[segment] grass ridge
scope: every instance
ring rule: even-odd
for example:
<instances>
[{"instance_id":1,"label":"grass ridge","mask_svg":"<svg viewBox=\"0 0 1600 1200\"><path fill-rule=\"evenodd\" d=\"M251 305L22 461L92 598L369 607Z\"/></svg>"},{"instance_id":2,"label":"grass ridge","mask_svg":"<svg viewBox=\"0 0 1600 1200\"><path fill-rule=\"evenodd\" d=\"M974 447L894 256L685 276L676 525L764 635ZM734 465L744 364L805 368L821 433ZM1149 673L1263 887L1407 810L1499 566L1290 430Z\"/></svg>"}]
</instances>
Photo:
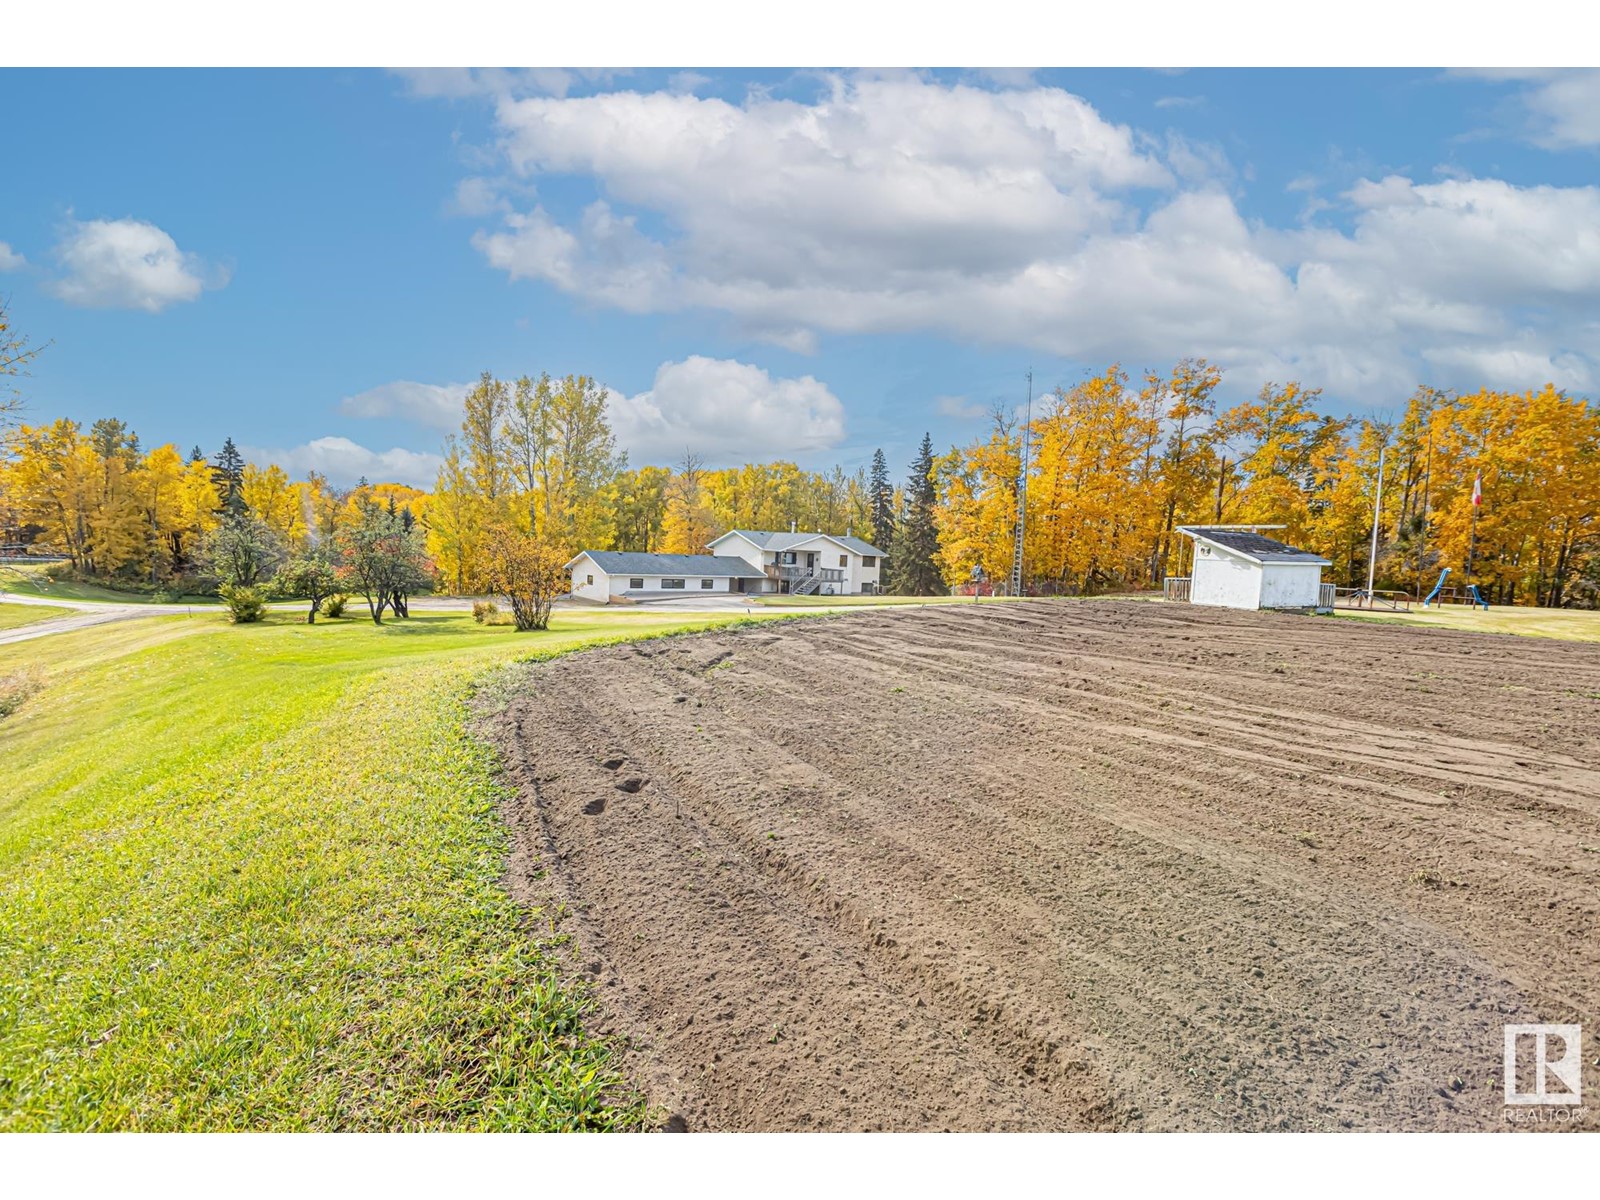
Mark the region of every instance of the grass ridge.
<instances>
[{"instance_id":1,"label":"grass ridge","mask_svg":"<svg viewBox=\"0 0 1600 1200\"><path fill-rule=\"evenodd\" d=\"M0 809L0 1129L571 1130L641 1128L646 1108L616 1072L611 1049L584 1033L591 999L578 981L561 978L559 944L502 887L509 837L498 810L505 797L492 750L470 733L468 702L499 665L598 645L785 618L599 614L560 616L556 630L533 636L474 625L466 615L427 614L381 629L354 620L307 627L279 618L249 629L176 616L84 630L0 649L0 670L26 649L49 669L52 686L0 727L0 755L13 764L17 795Z\"/></svg>"}]
</instances>

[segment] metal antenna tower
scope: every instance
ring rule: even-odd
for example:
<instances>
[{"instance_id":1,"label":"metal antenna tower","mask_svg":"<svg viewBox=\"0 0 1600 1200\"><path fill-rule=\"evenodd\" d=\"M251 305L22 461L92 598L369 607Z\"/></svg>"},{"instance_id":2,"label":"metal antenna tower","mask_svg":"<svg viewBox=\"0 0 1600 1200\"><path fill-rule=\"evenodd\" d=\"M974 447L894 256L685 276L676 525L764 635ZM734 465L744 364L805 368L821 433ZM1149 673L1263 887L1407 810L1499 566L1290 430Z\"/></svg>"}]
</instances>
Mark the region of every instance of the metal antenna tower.
<instances>
[{"instance_id":1,"label":"metal antenna tower","mask_svg":"<svg viewBox=\"0 0 1600 1200\"><path fill-rule=\"evenodd\" d=\"M1017 515L1015 525L1015 543L1010 585L1010 594L1017 597L1023 595L1023 576L1026 516L1026 495L1030 456L1031 428L1031 410L1033 374L1031 368L1027 374L1028 394L1025 420L1022 431L1020 470L1017 488Z\"/></svg>"}]
</instances>

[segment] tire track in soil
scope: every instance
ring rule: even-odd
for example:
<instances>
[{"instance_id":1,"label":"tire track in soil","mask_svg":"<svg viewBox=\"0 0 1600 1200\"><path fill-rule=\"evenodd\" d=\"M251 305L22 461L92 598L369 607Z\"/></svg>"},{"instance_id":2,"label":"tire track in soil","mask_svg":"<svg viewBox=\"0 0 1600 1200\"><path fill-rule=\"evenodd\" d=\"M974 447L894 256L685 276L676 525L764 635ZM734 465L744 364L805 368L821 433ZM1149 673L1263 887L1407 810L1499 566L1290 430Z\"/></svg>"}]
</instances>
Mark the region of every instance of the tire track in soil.
<instances>
[{"instance_id":1,"label":"tire track in soil","mask_svg":"<svg viewBox=\"0 0 1600 1200\"><path fill-rule=\"evenodd\" d=\"M693 1129L1144 1129L1490 1128L1499 1125L1500 1023L1597 1019L1600 822L1595 799L1596 701L1572 681L1600 677L1600 652L1590 647L1139 603L1081 602L883 611L602 649L526 667L514 701L491 722L515 783L513 887L531 905L562 903L634 1079ZM1476 700L1487 680L1521 695L1498 716ZM1419 662L1428 664L1427 691L1407 690Z\"/></svg>"}]
</instances>

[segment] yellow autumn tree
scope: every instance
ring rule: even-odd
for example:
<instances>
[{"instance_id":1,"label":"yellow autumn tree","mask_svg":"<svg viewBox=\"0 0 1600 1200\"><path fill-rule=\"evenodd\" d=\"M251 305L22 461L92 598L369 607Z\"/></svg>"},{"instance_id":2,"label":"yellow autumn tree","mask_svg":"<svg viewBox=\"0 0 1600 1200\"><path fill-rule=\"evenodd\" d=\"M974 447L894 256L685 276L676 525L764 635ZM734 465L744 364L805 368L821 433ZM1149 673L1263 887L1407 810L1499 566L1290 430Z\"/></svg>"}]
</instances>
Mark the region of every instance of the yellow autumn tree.
<instances>
[{"instance_id":1,"label":"yellow autumn tree","mask_svg":"<svg viewBox=\"0 0 1600 1200\"><path fill-rule=\"evenodd\" d=\"M1313 499L1327 484L1326 474L1345 428L1344 422L1319 413L1315 408L1321 389L1304 389L1297 381L1284 385L1266 384L1254 400L1240 403L1219 416L1214 432L1217 442L1232 459L1231 468L1223 472L1221 519L1226 523L1279 525L1283 541L1308 541Z\"/></svg>"},{"instance_id":2,"label":"yellow autumn tree","mask_svg":"<svg viewBox=\"0 0 1600 1200\"><path fill-rule=\"evenodd\" d=\"M940 543L939 564L946 585L953 587L972 581L979 568L987 580L1000 584L1010 577L1014 555L1017 517L1017 488L1021 465L1021 434L1016 421L1001 407L990 413L991 426L987 437L935 459L938 499L934 515Z\"/></svg>"},{"instance_id":3,"label":"yellow autumn tree","mask_svg":"<svg viewBox=\"0 0 1600 1200\"><path fill-rule=\"evenodd\" d=\"M1127 375L1115 365L1069 389L1057 389L1032 427L1033 463L1027 497L1028 525L1025 542L1025 561L1029 575L1054 590L1073 592L1134 586L1146 582L1161 520L1162 496L1147 474L1160 434L1160 419L1149 399L1129 390Z\"/></svg>"},{"instance_id":4,"label":"yellow autumn tree","mask_svg":"<svg viewBox=\"0 0 1600 1200\"><path fill-rule=\"evenodd\" d=\"M302 495L291 482L286 472L274 464L263 466L245 464L240 491L242 499L252 514L263 522L291 552L299 550L306 543L307 528Z\"/></svg>"},{"instance_id":5,"label":"yellow autumn tree","mask_svg":"<svg viewBox=\"0 0 1600 1200\"><path fill-rule=\"evenodd\" d=\"M663 524L661 543L661 553L696 554L705 553L708 544L719 532L710 511L706 495L706 472L697 456L685 454L666 489L666 513Z\"/></svg>"}]
</instances>

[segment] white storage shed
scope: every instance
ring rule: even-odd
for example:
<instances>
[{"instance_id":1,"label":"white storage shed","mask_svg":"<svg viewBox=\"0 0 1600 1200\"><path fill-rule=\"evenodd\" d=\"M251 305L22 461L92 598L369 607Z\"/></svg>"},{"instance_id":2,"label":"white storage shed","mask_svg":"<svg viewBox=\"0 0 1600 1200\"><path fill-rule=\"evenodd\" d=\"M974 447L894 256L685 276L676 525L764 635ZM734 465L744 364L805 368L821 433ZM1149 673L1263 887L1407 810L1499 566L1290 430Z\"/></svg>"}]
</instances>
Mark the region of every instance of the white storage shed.
<instances>
[{"instance_id":1,"label":"white storage shed","mask_svg":"<svg viewBox=\"0 0 1600 1200\"><path fill-rule=\"evenodd\" d=\"M1289 609L1316 610L1332 607L1321 579L1322 569L1332 564L1321 556L1262 535L1253 528L1205 526L1185 526L1178 530L1193 540L1191 576L1167 581L1167 596L1197 604L1244 609Z\"/></svg>"}]
</instances>

